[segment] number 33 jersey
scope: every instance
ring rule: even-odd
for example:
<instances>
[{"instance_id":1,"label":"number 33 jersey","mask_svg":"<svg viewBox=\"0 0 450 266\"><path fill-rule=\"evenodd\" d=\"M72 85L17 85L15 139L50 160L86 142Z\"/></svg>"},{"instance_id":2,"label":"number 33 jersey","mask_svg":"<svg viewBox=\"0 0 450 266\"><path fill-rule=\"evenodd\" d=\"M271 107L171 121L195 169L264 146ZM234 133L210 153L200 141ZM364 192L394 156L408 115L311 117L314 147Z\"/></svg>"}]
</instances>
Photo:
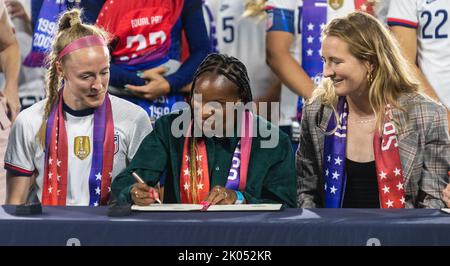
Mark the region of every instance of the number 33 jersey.
<instances>
[{"instance_id":1,"label":"number 33 jersey","mask_svg":"<svg viewBox=\"0 0 450 266\"><path fill-rule=\"evenodd\" d=\"M417 61L420 68L443 103L450 109L450 41L449 37L450 33L450 22L449 18L450 8L450 1L446 0L397 0L391 1L388 14L388 26L402 26L417 29Z\"/></svg>"}]
</instances>

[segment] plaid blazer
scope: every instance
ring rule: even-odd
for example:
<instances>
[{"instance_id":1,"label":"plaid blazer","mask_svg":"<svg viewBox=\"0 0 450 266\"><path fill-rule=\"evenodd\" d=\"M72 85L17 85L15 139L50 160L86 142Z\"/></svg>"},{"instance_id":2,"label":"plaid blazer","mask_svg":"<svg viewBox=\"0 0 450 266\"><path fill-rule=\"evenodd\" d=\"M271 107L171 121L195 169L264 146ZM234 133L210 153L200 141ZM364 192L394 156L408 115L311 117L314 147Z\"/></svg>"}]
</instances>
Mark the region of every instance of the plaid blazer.
<instances>
[{"instance_id":1,"label":"plaid blazer","mask_svg":"<svg viewBox=\"0 0 450 266\"><path fill-rule=\"evenodd\" d=\"M397 135L399 143L399 150L405 181L405 194L406 208L418 208L422 207L433 208L439 208L444 207L444 203L441 199L441 193L449 181L448 172L450 168L450 141L445 107L434 102L419 94L407 94L399 98L399 104L406 109L406 113L396 109L392 111L394 119L397 123ZM307 208L324 207L325 197L322 169L324 138L326 129L333 110L329 107L322 105L318 96L314 101L305 105L301 125L300 143L296 155L297 178L298 184L298 207Z\"/></svg>"}]
</instances>

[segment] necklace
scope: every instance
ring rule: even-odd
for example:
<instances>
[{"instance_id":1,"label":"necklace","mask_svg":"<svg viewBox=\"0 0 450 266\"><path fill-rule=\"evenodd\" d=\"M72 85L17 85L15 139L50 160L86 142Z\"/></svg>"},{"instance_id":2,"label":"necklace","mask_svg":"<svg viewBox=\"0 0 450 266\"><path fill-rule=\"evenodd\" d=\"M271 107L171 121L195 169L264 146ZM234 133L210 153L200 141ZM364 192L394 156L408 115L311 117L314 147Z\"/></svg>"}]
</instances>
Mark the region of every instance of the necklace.
<instances>
[{"instance_id":1,"label":"necklace","mask_svg":"<svg viewBox=\"0 0 450 266\"><path fill-rule=\"evenodd\" d=\"M349 121L359 124L364 124L369 123L375 120L376 117L374 116L368 116L370 117L365 117L361 119L356 119L352 118L350 119L349 117Z\"/></svg>"}]
</instances>

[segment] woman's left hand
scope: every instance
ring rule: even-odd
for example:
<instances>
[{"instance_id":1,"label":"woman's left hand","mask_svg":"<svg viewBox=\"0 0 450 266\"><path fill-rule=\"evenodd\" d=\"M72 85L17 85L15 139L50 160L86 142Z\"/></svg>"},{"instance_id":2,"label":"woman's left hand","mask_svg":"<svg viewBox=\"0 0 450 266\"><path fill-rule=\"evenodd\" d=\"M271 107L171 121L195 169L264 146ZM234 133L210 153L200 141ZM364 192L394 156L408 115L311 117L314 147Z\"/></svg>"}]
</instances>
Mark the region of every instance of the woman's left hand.
<instances>
[{"instance_id":1,"label":"woman's left hand","mask_svg":"<svg viewBox=\"0 0 450 266\"><path fill-rule=\"evenodd\" d=\"M446 205L446 206L450 208L450 184L448 184L446 188L443 190L442 195L442 199Z\"/></svg>"},{"instance_id":2,"label":"woman's left hand","mask_svg":"<svg viewBox=\"0 0 450 266\"><path fill-rule=\"evenodd\" d=\"M235 204L237 197L235 192L234 191L221 186L215 186L211 191L207 198L204 200L206 201L213 205L217 204L218 205Z\"/></svg>"},{"instance_id":3,"label":"woman's left hand","mask_svg":"<svg viewBox=\"0 0 450 266\"><path fill-rule=\"evenodd\" d=\"M139 76L149 82L142 86L126 85L125 87L131 91L135 95L142 98L149 100L153 100L161 96L167 95L170 91L170 85L163 75L167 69L164 67L157 67L145 71L140 73Z\"/></svg>"}]
</instances>

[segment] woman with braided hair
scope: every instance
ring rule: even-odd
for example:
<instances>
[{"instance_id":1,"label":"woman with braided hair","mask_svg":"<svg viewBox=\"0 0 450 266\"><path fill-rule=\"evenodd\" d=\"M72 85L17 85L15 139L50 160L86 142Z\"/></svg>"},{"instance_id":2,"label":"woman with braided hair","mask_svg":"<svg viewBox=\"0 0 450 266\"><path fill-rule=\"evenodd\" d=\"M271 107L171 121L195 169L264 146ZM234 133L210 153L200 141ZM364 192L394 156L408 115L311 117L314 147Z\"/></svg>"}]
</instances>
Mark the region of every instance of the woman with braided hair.
<instances>
[{"instance_id":1,"label":"woman with braided hair","mask_svg":"<svg viewBox=\"0 0 450 266\"><path fill-rule=\"evenodd\" d=\"M93 206L104 205L108 202L111 181L130 161L141 141L151 130L150 122L144 111L136 106L107 93L109 77L109 54L106 34L95 26L84 24L80 20L81 12L76 8L61 14L51 52L48 57L48 69L46 77L46 85L48 98L34 105L20 113L12 128L5 158L5 167L7 171L7 204L20 204L25 202L30 188L44 205L76 205Z\"/></svg>"},{"instance_id":2,"label":"woman with braided hair","mask_svg":"<svg viewBox=\"0 0 450 266\"><path fill-rule=\"evenodd\" d=\"M167 175L165 183L164 203L200 203L204 201L214 204L281 203L290 207L295 207L295 170L293 154L289 138L276 127L260 117L253 114L245 108L234 108L252 103L252 96L247 71L244 65L234 57L218 54L210 54L200 65L193 79L190 107L161 117L156 122L154 130L143 141L131 163L112 183L112 193L121 201L144 205L152 204L157 196L154 187L157 183L162 172L167 169ZM132 176L133 171L141 176L145 184L135 182ZM265 143L269 137L279 137L272 143ZM262 128L270 129L270 136L261 132Z\"/></svg>"}]
</instances>

